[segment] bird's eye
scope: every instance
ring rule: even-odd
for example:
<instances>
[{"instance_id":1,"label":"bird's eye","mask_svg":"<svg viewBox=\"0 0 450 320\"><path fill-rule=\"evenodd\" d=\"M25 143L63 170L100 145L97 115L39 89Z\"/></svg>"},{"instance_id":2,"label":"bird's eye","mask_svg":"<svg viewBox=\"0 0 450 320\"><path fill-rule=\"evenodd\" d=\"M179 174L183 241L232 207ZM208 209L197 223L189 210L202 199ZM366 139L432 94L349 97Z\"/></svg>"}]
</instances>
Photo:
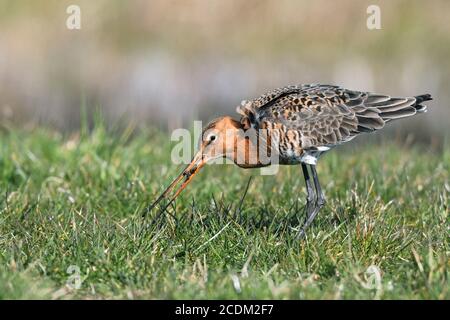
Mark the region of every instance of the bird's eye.
<instances>
[{"instance_id":1,"label":"bird's eye","mask_svg":"<svg viewBox=\"0 0 450 320\"><path fill-rule=\"evenodd\" d=\"M208 133L210 134L205 134L203 140L203 142L207 143L208 144L209 144L216 140L217 138L217 134L213 133Z\"/></svg>"}]
</instances>

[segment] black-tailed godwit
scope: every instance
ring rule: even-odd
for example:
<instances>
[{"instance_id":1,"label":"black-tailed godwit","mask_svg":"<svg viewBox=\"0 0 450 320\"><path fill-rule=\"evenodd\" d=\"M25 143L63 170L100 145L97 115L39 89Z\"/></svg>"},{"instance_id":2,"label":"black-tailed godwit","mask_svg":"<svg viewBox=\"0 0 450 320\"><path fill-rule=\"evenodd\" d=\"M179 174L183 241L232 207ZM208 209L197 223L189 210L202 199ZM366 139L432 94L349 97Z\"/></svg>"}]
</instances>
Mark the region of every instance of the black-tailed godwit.
<instances>
[{"instance_id":1,"label":"black-tailed godwit","mask_svg":"<svg viewBox=\"0 0 450 320\"><path fill-rule=\"evenodd\" d=\"M154 208L161 200L168 197L170 192L183 180L182 184L176 191L170 201L162 210L166 209L208 161L221 157L229 158L242 168L257 168L272 164L260 160L261 145L260 140L264 140L264 150L271 156L276 155L279 164L301 165L307 191L306 206L307 218L299 233L302 237L325 203L325 198L320 185L316 169L317 162L321 155L334 147L350 140L363 133L376 131L384 127L387 122L426 111L426 106L421 103L432 99L429 94L412 97L394 98L386 95L355 91L331 85L310 84L278 88L250 101L243 101L236 111L241 115L240 122L228 116L216 119L209 123L203 131L199 150L191 162L151 206L147 208L147 212ZM250 129L256 132L256 141L246 134Z\"/></svg>"}]
</instances>

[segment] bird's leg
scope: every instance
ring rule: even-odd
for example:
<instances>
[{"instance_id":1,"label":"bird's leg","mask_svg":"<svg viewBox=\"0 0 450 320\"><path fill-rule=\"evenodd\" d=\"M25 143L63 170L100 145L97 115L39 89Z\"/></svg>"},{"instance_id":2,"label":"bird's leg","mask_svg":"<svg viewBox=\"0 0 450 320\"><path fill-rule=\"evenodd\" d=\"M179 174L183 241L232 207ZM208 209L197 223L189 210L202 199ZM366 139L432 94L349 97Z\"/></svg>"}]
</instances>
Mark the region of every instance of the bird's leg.
<instances>
[{"instance_id":1,"label":"bird's leg","mask_svg":"<svg viewBox=\"0 0 450 320\"><path fill-rule=\"evenodd\" d=\"M317 206L319 207L319 211L324 205L326 201L325 198L325 197L320 185L317 172L316 170L316 166L315 165L311 165L311 169L314 181L317 198Z\"/></svg>"},{"instance_id":2,"label":"bird's leg","mask_svg":"<svg viewBox=\"0 0 450 320\"><path fill-rule=\"evenodd\" d=\"M311 171L313 177L315 188L316 194L315 201L313 207L313 208L310 213L299 234L299 238L303 238L307 229L311 224L315 218L322 207L324 206L325 202L325 198L320 185L315 165L310 165Z\"/></svg>"},{"instance_id":3,"label":"bird's leg","mask_svg":"<svg viewBox=\"0 0 450 320\"><path fill-rule=\"evenodd\" d=\"M305 181L307 193L307 197L306 208L307 216L309 217L312 212L313 206L313 202L315 199L315 195L308 169L306 164L302 163L301 165Z\"/></svg>"}]
</instances>

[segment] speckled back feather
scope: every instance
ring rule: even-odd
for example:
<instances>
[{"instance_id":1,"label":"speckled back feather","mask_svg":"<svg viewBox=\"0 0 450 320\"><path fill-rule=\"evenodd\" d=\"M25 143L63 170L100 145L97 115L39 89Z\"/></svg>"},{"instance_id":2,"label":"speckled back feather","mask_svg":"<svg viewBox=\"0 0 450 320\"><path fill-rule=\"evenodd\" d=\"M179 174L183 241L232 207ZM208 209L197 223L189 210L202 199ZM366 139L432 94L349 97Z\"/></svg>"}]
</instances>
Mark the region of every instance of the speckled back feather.
<instances>
[{"instance_id":1,"label":"speckled back feather","mask_svg":"<svg viewBox=\"0 0 450 320\"><path fill-rule=\"evenodd\" d=\"M279 130L286 137L281 137L282 143L291 144L283 149L289 150L298 149L319 148L324 146L331 147L350 140L360 133L371 132L383 128L386 123L392 120L413 115L427 109L420 103L431 99L430 95L402 98L392 98L386 95L355 91L331 85L309 84L305 85L290 86L273 90L256 99L249 101L244 101L236 110L242 115L241 122L245 128L253 127L259 129Z\"/></svg>"}]
</instances>

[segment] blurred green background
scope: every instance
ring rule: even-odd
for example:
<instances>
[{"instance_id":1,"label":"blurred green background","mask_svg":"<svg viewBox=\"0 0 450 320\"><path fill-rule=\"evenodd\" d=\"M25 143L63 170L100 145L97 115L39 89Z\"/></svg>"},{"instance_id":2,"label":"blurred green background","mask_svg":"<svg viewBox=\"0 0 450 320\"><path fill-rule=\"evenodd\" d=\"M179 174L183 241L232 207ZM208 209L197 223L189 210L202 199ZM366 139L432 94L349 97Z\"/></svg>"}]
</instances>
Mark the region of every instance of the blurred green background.
<instances>
[{"instance_id":1,"label":"blurred green background","mask_svg":"<svg viewBox=\"0 0 450 320\"><path fill-rule=\"evenodd\" d=\"M429 104L429 114L402 121L388 129L386 134L405 136L441 147L450 130L450 89L450 1L440 1L349 1L259 1L255 0L239 1L200 0L194 1L139 0L49 1L0 0L0 121L22 126L45 125L66 131L78 130L80 120L80 106L85 105L90 112L99 107L109 122L125 119L143 125L153 125L165 130L191 125L192 120L207 120L219 115L234 114L235 107L241 100L255 97L273 88L291 84L315 82L337 84L351 88L402 96L431 93L435 100ZM75 3L81 7L81 30L67 30L66 25L66 7ZM367 7L373 3L381 7L381 30L370 30L366 27Z\"/></svg>"}]
</instances>

